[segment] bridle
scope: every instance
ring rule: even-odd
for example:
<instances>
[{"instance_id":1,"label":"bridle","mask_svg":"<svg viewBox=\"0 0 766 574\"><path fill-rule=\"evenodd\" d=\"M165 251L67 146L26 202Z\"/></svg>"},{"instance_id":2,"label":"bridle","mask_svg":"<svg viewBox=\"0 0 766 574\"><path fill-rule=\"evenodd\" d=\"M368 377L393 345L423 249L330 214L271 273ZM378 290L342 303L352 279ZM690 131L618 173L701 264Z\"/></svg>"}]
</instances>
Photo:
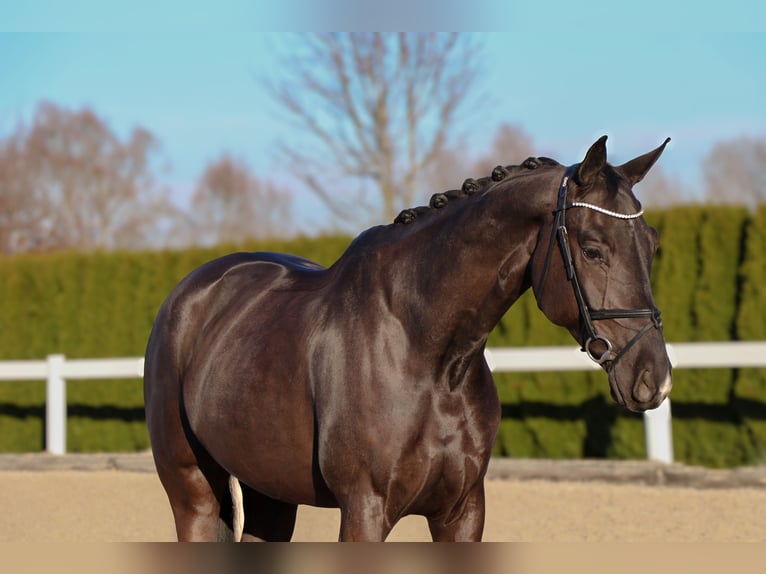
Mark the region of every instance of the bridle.
<instances>
[{"instance_id":1,"label":"bridle","mask_svg":"<svg viewBox=\"0 0 766 574\"><path fill-rule=\"evenodd\" d=\"M579 207L591 209L608 216L627 220L641 217L643 210L633 214L621 214L584 202L574 202L567 204L567 195L569 180L578 168L578 163L567 168L559 187L557 207L553 214L554 218L551 235L542 272L537 291L538 307L541 301L546 278L550 264L555 243L558 241L568 279L572 285L574 294L579 310L583 344L582 349L592 361L600 365L611 360L608 369L612 368L621 357L644 335L652 328L661 329L660 310L655 307L642 309L623 309L591 310L586 303L577 275L571 253L565 219L567 209ZM652 320L636 333L632 339L612 358L612 344L607 338L597 333L594 321L625 318L629 319L647 317ZM593 354L592 345L599 340L606 345L606 350L599 354Z\"/></svg>"}]
</instances>

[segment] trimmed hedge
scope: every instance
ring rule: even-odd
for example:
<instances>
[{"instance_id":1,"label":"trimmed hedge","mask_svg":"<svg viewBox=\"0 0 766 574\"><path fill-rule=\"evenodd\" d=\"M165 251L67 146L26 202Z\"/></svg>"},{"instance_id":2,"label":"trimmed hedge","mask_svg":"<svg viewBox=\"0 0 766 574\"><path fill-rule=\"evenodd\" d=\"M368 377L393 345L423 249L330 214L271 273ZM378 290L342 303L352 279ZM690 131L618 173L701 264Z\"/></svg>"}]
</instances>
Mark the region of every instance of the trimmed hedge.
<instances>
[{"instance_id":1,"label":"trimmed hedge","mask_svg":"<svg viewBox=\"0 0 766 574\"><path fill-rule=\"evenodd\" d=\"M157 309L172 287L187 273L207 260L238 249L292 252L329 266L350 243L347 237L328 236L174 252L76 254L72 253L0 258L0 359L38 359L55 352L71 358L142 355ZM766 340L766 206L753 216L743 209L719 206L690 206L647 214L648 221L660 230L661 248L655 261L652 280L657 304L662 309L667 341ZM645 457L642 417L619 410L611 401L605 374L600 372L495 374L504 414L494 453L507 456L560 458L603 457L623 459ZM766 369L737 370L679 370L674 373L673 424L676 458L687 463L719 467L763 462L766 451ZM73 451L126 451L148 448L141 387L138 381L68 381L68 450ZM44 382L0 382L0 451L41 451L44 434ZM547 322L529 291L513 306L490 336L489 346L509 346L574 344L569 334Z\"/></svg>"},{"instance_id":2,"label":"trimmed hedge","mask_svg":"<svg viewBox=\"0 0 766 574\"><path fill-rule=\"evenodd\" d=\"M747 223L745 230L745 243L744 258L737 277L740 283L738 308L736 315L736 337L743 340L766 340L766 260L766 205L763 205L752 220ZM748 451L747 462L766 462L766 369L742 369L737 373L735 388L730 400L738 415L739 428L746 436L745 443L752 445L752 451Z\"/></svg>"}]
</instances>

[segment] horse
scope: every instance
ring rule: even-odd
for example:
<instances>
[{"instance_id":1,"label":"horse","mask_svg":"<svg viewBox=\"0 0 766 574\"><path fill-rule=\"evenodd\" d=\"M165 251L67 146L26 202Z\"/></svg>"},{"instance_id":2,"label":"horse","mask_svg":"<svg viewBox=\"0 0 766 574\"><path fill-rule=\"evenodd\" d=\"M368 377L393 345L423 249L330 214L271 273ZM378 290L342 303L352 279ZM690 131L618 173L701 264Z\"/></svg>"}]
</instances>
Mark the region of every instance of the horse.
<instances>
[{"instance_id":1,"label":"horse","mask_svg":"<svg viewBox=\"0 0 766 574\"><path fill-rule=\"evenodd\" d=\"M651 262L658 246L657 233L643 218L641 205L632 191L661 155L669 139L654 150L616 167L608 163L604 135L590 147L582 161L568 167L548 158L530 158L518 165L497 166L488 177L466 180L461 188L434 195L427 206L404 210L393 223L370 228L355 238L337 261L328 268L295 255L262 252L230 254L204 264L180 281L161 306L147 344L144 379L146 417L156 469L172 508L178 541L248 540L287 541L292 537L298 504L340 508L340 541L383 541L400 518L413 514L426 517L433 541L481 541L485 515L484 479L500 420L500 403L484 354L488 334L522 293L532 288L540 309L550 321L568 330L586 354L605 370L613 399L622 407L638 412L657 407L672 389L671 368L650 283Z\"/></svg>"}]
</instances>

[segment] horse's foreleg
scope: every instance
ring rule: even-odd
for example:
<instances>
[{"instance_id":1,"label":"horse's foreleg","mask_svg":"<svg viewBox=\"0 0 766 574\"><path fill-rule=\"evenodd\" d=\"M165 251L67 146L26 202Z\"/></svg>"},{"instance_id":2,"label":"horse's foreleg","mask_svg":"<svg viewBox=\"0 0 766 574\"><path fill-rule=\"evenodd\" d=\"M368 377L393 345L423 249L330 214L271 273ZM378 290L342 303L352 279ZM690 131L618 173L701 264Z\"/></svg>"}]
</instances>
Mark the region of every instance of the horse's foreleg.
<instances>
[{"instance_id":1,"label":"horse's foreleg","mask_svg":"<svg viewBox=\"0 0 766 574\"><path fill-rule=\"evenodd\" d=\"M478 542L482 539L485 517L485 496L483 483L479 483L467 496L463 507L457 515L433 517L429 518L428 522L433 541Z\"/></svg>"},{"instance_id":2,"label":"horse's foreleg","mask_svg":"<svg viewBox=\"0 0 766 574\"><path fill-rule=\"evenodd\" d=\"M377 542L384 541L390 532L393 526L390 520L386 517L384 499L378 495L366 494L352 498L341 505L341 514L340 541L358 541Z\"/></svg>"}]
</instances>

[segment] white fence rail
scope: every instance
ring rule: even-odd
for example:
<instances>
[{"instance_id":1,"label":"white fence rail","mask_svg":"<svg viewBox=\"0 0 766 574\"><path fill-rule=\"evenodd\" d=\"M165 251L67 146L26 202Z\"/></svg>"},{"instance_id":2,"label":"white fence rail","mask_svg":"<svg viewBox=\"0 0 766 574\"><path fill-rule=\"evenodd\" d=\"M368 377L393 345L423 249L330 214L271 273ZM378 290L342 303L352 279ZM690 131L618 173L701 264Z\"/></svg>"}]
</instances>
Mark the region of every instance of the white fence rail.
<instances>
[{"instance_id":1,"label":"white fence rail","mask_svg":"<svg viewBox=\"0 0 766 574\"><path fill-rule=\"evenodd\" d=\"M47 451L54 454L64 454L66 450L66 420L67 416L66 379L90 379L143 378L144 357L99 359L67 359L62 355L50 355L44 360L0 361L0 381L46 380L46 415L45 426L46 438L45 442Z\"/></svg>"},{"instance_id":2,"label":"white fence rail","mask_svg":"<svg viewBox=\"0 0 766 574\"><path fill-rule=\"evenodd\" d=\"M732 342L697 343L675 343L667 345L668 354L675 369L686 368L753 368L766 367L766 341L738 341ZM597 370L601 369L576 347L499 348L487 349L486 354L488 363L493 372L560 371ZM658 408L644 413L644 423L647 458L666 463L672 463L674 459L672 433L671 404L667 398Z\"/></svg>"},{"instance_id":3,"label":"white fence rail","mask_svg":"<svg viewBox=\"0 0 766 574\"><path fill-rule=\"evenodd\" d=\"M46 360L0 361L0 381L46 380L46 451L55 454L64 454L66 450L66 379L96 379L143 378L144 357L101 359L67 359L62 355L49 355ZM668 352L674 368L766 368L766 341L747 342L690 343L668 344ZM520 347L516 348L491 348L486 350L487 361L494 372L552 371L571 371L600 369L575 347ZM670 400L666 400L656 410L644 412L645 432L648 459L673 463L672 431Z\"/></svg>"}]
</instances>

